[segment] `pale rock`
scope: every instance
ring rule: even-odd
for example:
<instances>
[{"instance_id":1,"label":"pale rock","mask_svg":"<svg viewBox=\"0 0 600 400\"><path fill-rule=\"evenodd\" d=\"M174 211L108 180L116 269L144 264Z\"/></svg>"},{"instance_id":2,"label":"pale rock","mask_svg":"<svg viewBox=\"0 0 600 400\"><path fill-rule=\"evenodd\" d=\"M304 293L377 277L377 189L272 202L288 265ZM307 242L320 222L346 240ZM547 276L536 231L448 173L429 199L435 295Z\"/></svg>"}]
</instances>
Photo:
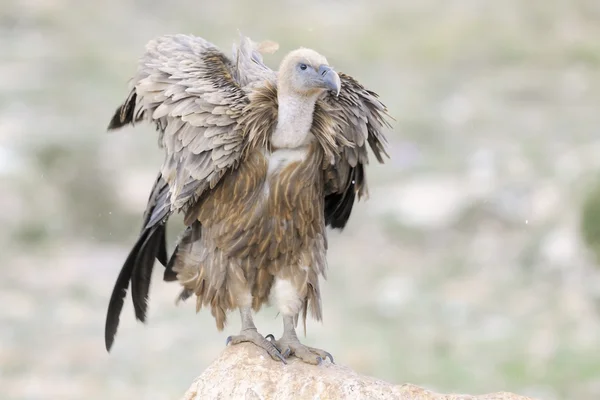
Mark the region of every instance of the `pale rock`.
<instances>
[{"instance_id":1,"label":"pale rock","mask_svg":"<svg viewBox=\"0 0 600 400\"><path fill-rule=\"evenodd\" d=\"M289 359L287 365L274 361L262 350L252 344L242 344L227 347L222 353L193 383L182 399L187 400L233 399L248 400L301 400L305 399L318 400L334 399L338 400L351 399L380 400L384 399L407 400L525 400L530 398L504 392L478 396L438 394L410 384L397 385L359 374L346 367L325 362L319 366L312 366L293 358Z\"/></svg>"}]
</instances>

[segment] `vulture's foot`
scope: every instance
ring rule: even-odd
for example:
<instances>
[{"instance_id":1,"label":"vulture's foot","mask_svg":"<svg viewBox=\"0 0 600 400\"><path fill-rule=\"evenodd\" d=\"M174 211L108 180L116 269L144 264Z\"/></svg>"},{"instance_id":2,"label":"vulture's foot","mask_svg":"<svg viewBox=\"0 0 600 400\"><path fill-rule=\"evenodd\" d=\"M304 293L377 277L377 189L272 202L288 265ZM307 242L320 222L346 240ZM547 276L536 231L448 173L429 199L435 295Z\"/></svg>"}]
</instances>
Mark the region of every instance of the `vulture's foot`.
<instances>
[{"instance_id":1,"label":"vulture's foot","mask_svg":"<svg viewBox=\"0 0 600 400\"><path fill-rule=\"evenodd\" d=\"M240 334L235 336L229 336L227 339L226 345L230 344L234 345L245 342L250 342L263 349L275 360L287 364L285 359L274 345L258 332L253 322L251 307L244 307L239 309L242 323L242 328Z\"/></svg>"},{"instance_id":2,"label":"vulture's foot","mask_svg":"<svg viewBox=\"0 0 600 400\"><path fill-rule=\"evenodd\" d=\"M319 349L303 345L295 335L288 335L284 334L279 340L275 340L273 335L269 334L266 337L278 350L283 357L288 358L291 354L302 360L303 362L315 365L319 365L328 357L333 364L334 360L332 356L329 352Z\"/></svg>"},{"instance_id":3,"label":"vulture's foot","mask_svg":"<svg viewBox=\"0 0 600 400\"><path fill-rule=\"evenodd\" d=\"M229 336L227 339L226 345L230 344L234 345L245 342L250 342L263 349L276 361L282 361L285 365L287 363L282 355L272 342L269 341L264 337L255 329L246 329L241 331L239 335Z\"/></svg>"}]
</instances>

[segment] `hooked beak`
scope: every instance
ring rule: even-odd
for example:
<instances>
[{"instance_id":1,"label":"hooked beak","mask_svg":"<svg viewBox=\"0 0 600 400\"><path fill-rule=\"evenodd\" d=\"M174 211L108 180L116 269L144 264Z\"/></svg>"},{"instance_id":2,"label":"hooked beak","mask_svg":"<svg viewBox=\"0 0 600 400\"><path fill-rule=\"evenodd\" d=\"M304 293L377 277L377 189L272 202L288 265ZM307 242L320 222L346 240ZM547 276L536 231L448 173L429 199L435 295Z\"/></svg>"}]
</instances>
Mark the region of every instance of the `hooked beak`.
<instances>
[{"instance_id":1,"label":"hooked beak","mask_svg":"<svg viewBox=\"0 0 600 400\"><path fill-rule=\"evenodd\" d=\"M320 65L318 72L320 76L321 82L326 89L334 91L337 97L339 95L341 88L341 81L339 75L330 67L326 65Z\"/></svg>"}]
</instances>

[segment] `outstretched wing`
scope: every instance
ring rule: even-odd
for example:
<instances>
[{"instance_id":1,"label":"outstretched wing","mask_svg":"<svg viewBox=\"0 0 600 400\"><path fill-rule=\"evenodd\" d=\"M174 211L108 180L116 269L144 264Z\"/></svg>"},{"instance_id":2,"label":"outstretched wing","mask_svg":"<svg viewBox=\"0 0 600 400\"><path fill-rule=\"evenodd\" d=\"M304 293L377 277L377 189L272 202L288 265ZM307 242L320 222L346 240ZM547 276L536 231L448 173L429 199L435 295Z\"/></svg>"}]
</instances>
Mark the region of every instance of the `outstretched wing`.
<instances>
[{"instance_id":1,"label":"outstretched wing","mask_svg":"<svg viewBox=\"0 0 600 400\"><path fill-rule=\"evenodd\" d=\"M106 347L109 351L116 333L129 282L132 287L132 295L136 318L141 321L145 320L150 280L155 257L166 266L165 224L171 212L188 209L208 188L213 188L228 170L237 166L245 143L242 131L237 121L249 100L240 84L240 79L248 81L253 80L235 65L241 62L237 58L235 64L213 45L202 38L185 35L170 35L160 37L150 42L139 64L138 71L132 82L133 87L127 99L116 111L109 125L109 130L142 121L148 121L155 124L159 132L159 145L165 149L165 159L149 199L141 233L122 268L113 290L108 309L105 330ZM166 269L165 280L172 280L173 276ZM246 53L253 56L253 50Z\"/></svg>"},{"instance_id":2,"label":"outstretched wing","mask_svg":"<svg viewBox=\"0 0 600 400\"><path fill-rule=\"evenodd\" d=\"M341 89L337 98L333 93L328 93L323 100L328 107L331 116L335 123L336 134L339 150L332 165L328 166L325 172L325 214L326 224L334 228L343 229L349 219L356 196L360 197L368 194L366 178L364 167L369 162L367 143L380 163L384 162L384 156L389 157L385 149L387 141L383 133L383 129L390 126L385 105L379 101L377 94L365 88L353 78L340 72Z\"/></svg>"}]
</instances>

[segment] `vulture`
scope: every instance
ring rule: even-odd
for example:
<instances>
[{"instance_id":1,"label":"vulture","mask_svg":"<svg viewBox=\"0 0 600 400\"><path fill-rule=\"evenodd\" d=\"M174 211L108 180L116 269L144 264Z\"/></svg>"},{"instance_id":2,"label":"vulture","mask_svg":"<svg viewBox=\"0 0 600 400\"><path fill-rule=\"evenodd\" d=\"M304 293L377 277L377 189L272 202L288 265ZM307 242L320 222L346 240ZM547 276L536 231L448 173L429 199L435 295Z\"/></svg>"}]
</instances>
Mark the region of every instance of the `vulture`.
<instances>
[{"instance_id":1,"label":"vulture","mask_svg":"<svg viewBox=\"0 0 600 400\"><path fill-rule=\"evenodd\" d=\"M327 357L334 361L328 352L301 344L295 331L301 318L305 329L308 312L319 322L322 318L320 279L326 275L327 229L343 229L349 219L355 200L367 195L365 167L368 162L368 146L381 164L387 156L384 130L390 126L386 107L378 99L378 95L348 75L334 71L325 57L311 49L300 48L285 55L277 72L264 65L262 54L278 49L274 42L257 43L242 35L230 58L206 39L190 35L177 34L158 37L147 44L125 100L116 110L108 126L109 131L144 121L156 126L164 160L149 196L140 233L118 275L108 306L105 328L106 350L111 350L129 285L136 319L145 323L151 277L155 258L165 267L163 280L178 282L181 287L177 302L195 296L196 312L205 307L210 309L219 331L224 329L229 311L239 309L242 325L240 334L226 338L228 346L250 341L264 350L274 359L283 362L292 355L309 364L319 364ZM252 317L265 303L276 306L284 322L281 338L259 334ZM182 213L185 226L171 255L167 255L166 224L173 213Z\"/></svg>"}]
</instances>

